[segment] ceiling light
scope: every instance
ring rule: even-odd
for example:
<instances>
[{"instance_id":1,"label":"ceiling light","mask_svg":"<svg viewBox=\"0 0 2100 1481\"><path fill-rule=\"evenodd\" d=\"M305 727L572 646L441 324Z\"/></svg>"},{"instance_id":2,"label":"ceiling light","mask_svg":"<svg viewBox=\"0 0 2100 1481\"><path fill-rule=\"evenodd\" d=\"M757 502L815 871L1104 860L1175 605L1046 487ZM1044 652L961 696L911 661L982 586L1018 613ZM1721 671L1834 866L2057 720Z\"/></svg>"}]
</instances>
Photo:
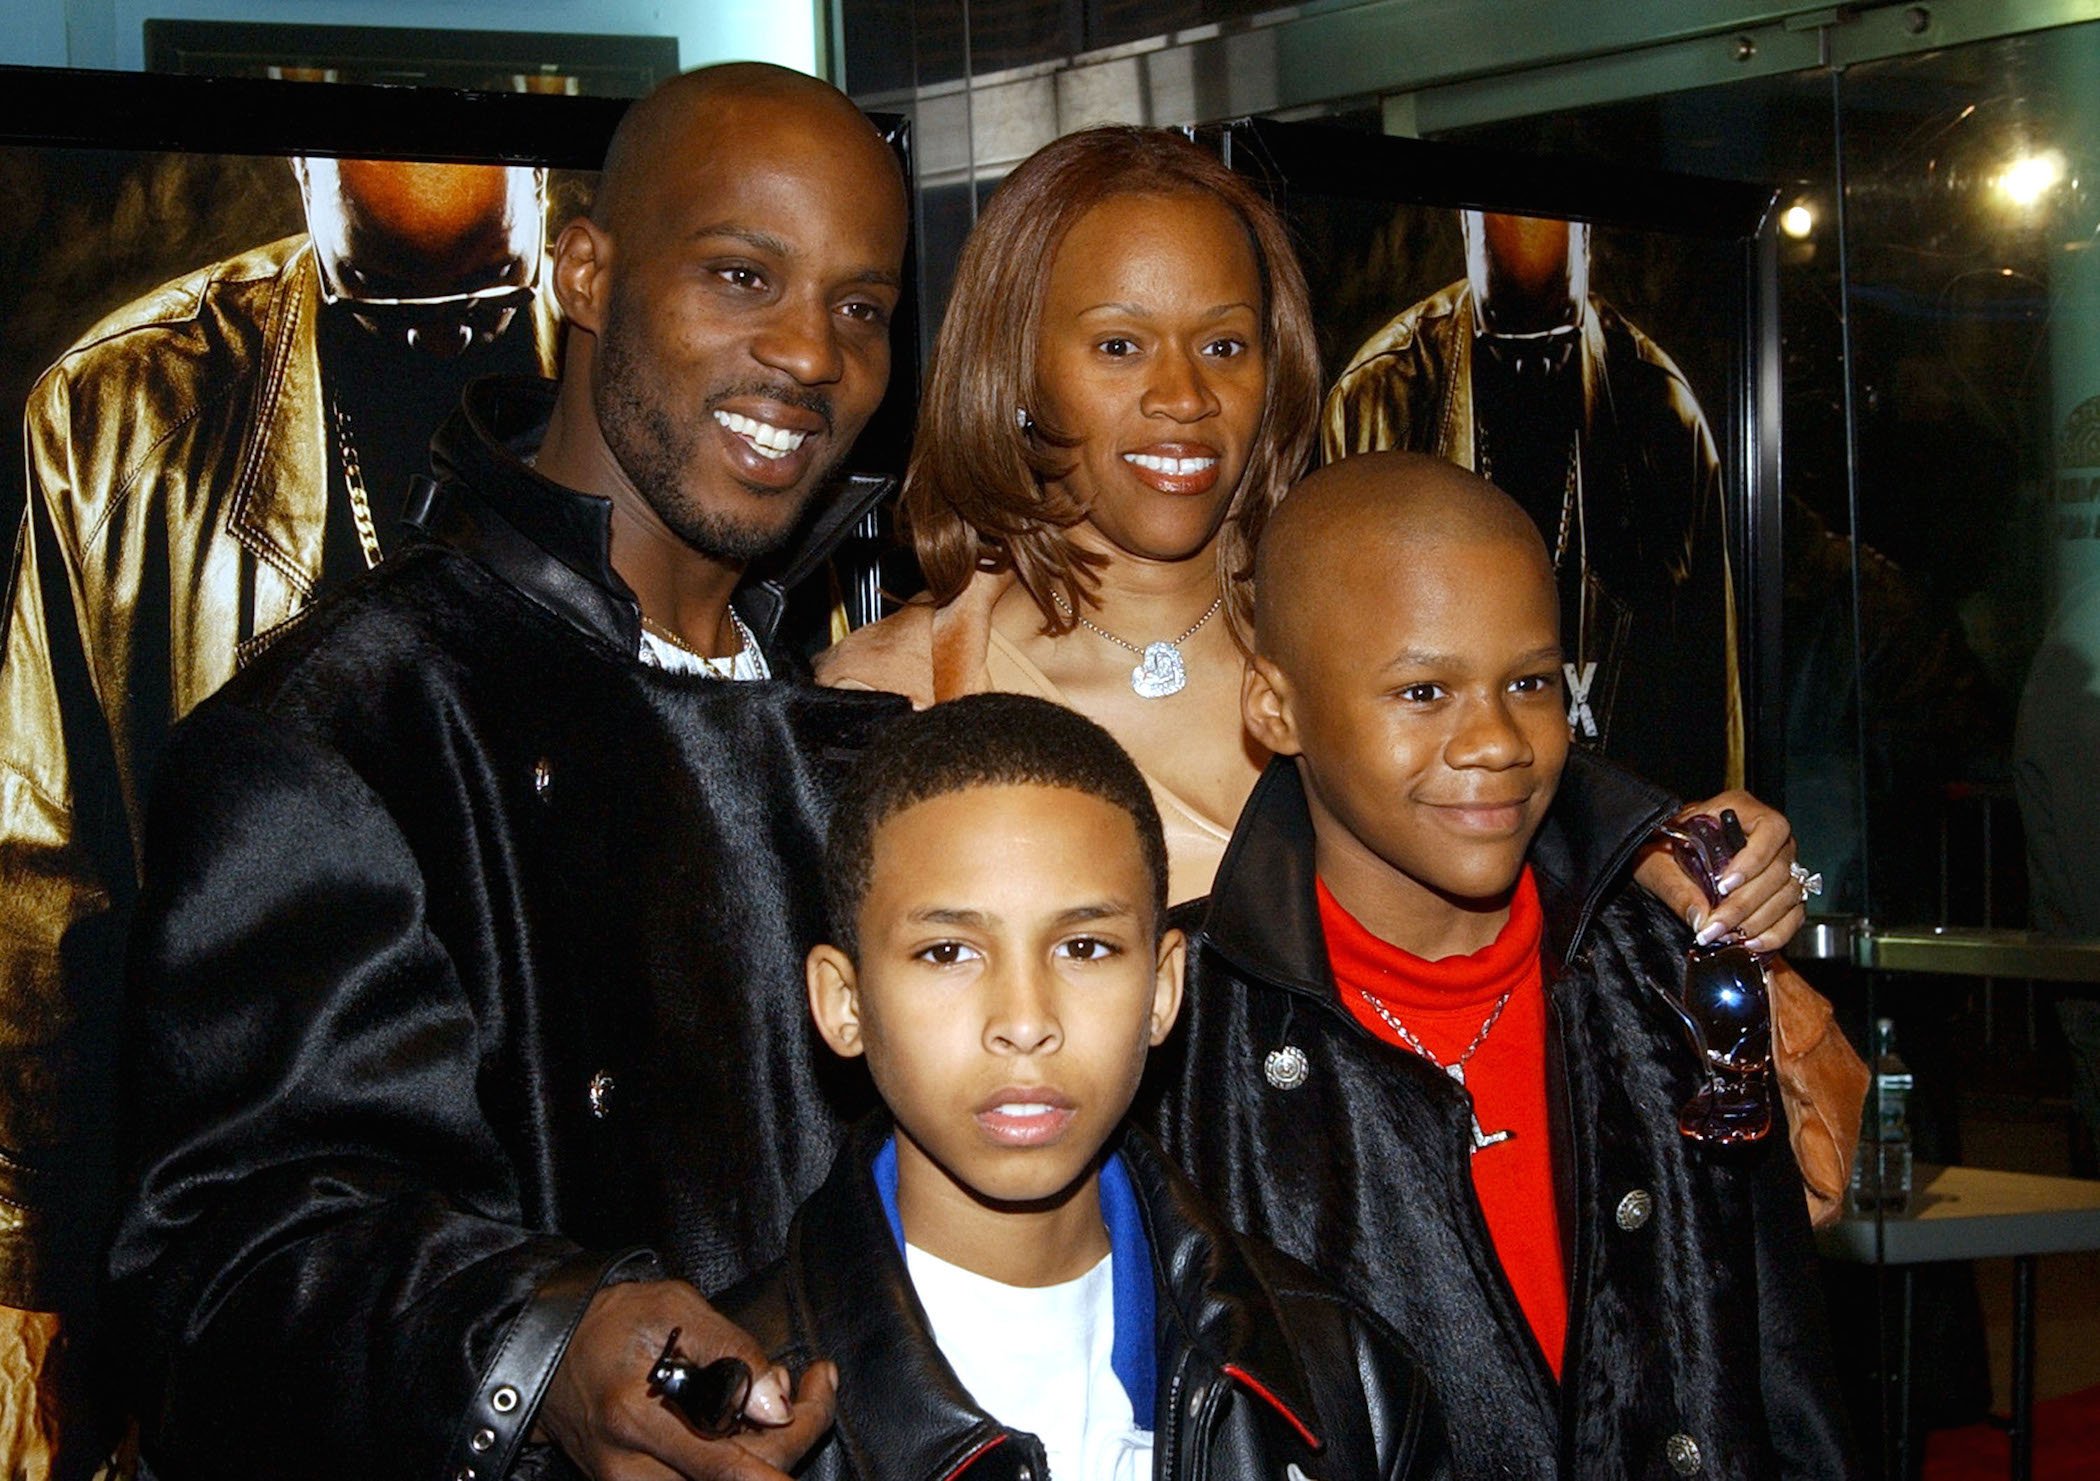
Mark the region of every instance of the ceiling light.
<instances>
[{"instance_id":1,"label":"ceiling light","mask_svg":"<svg viewBox=\"0 0 2100 1481\"><path fill-rule=\"evenodd\" d=\"M2046 194L2063 181L2065 174L2065 161L2060 151L2048 150L2021 155L2010 161L1994 182L1998 191L2016 207L2029 208L2037 204Z\"/></svg>"}]
</instances>

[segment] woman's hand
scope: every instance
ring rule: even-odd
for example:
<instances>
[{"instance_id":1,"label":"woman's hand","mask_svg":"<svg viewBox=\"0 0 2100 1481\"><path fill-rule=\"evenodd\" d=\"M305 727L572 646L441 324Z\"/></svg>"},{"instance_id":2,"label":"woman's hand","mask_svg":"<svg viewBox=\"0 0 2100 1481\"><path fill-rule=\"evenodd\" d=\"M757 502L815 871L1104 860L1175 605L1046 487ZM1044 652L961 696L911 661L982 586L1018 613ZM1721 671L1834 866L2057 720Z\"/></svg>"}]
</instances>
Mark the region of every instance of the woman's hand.
<instances>
[{"instance_id":1,"label":"woman's hand","mask_svg":"<svg viewBox=\"0 0 2100 1481\"><path fill-rule=\"evenodd\" d=\"M1703 892L1687 876L1660 839L1643 846L1635 872L1636 881L1690 924L1702 945L1738 932L1752 949L1765 954L1783 949L1806 921L1805 896L1790 872L1797 850L1787 817L1739 788L1688 806L1679 816L1701 813L1717 816L1724 809L1734 809L1748 840L1721 882L1724 899L1710 914Z\"/></svg>"}]
</instances>

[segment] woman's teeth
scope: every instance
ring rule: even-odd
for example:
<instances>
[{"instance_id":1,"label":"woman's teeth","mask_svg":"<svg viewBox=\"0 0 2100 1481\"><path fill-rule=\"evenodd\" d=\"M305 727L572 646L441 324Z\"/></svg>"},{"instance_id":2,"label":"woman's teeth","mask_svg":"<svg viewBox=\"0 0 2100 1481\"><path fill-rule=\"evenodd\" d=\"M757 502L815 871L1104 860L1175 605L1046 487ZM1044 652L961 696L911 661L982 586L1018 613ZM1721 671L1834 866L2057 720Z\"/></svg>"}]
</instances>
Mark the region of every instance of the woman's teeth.
<instances>
[{"instance_id":1,"label":"woman's teeth","mask_svg":"<svg viewBox=\"0 0 2100 1481\"><path fill-rule=\"evenodd\" d=\"M717 410L713 414L718 423L743 438L760 454L769 458L782 458L795 451L805 441L808 434L778 427L732 412Z\"/></svg>"},{"instance_id":2,"label":"woman's teeth","mask_svg":"<svg viewBox=\"0 0 2100 1481\"><path fill-rule=\"evenodd\" d=\"M1124 460L1144 469L1173 476L1186 476L1209 470L1217 465L1217 457L1174 458L1135 453L1124 453Z\"/></svg>"}]
</instances>

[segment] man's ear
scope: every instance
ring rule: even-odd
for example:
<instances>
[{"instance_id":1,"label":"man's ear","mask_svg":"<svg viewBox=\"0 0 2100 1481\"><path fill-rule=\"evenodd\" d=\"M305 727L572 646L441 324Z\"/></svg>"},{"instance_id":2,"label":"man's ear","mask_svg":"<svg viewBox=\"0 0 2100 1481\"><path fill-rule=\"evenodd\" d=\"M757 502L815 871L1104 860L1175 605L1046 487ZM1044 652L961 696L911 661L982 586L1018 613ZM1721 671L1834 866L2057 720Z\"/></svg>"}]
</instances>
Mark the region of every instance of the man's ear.
<instances>
[{"instance_id":1,"label":"man's ear","mask_svg":"<svg viewBox=\"0 0 2100 1481\"><path fill-rule=\"evenodd\" d=\"M1149 1024L1149 1046L1156 1047L1162 1043L1176 1022L1183 997L1186 962L1186 937L1180 929L1170 928L1161 935L1156 963L1155 992Z\"/></svg>"},{"instance_id":2,"label":"man's ear","mask_svg":"<svg viewBox=\"0 0 2100 1481\"><path fill-rule=\"evenodd\" d=\"M564 228L553 249L553 292L566 321L595 335L603 332L610 293L610 268L614 251L613 237L587 216L578 216Z\"/></svg>"},{"instance_id":3,"label":"man's ear","mask_svg":"<svg viewBox=\"0 0 2100 1481\"><path fill-rule=\"evenodd\" d=\"M1255 654L1244 669L1241 700L1243 723L1249 734L1274 755L1298 755L1302 749L1297 739L1289 679L1271 659Z\"/></svg>"},{"instance_id":4,"label":"man's ear","mask_svg":"<svg viewBox=\"0 0 2100 1481\"><path fill-rule=\"evenodd\" d=\"M865 1053L854 963L846 953L827 943L811 947L805 962L805 978L810 1014L821 1037L834 1052L847 1059Z\"/></svg>"}]
</instances>

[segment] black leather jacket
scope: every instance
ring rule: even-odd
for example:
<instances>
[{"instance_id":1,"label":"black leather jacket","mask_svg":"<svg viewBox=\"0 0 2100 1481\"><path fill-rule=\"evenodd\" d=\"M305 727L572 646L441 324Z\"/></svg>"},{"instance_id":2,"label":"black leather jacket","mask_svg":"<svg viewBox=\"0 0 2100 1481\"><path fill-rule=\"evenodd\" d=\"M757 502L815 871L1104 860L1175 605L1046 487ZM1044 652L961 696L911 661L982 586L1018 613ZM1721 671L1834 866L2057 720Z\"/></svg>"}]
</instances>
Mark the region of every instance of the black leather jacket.
<instances>
[{"instance_id":1,"label":"black leather jacket","mask_svg":"<svg viewBox=\"0 0 2100 1481\"><path fill-rule=\"evenodd\" d=\"M1650 984L1680 980L1687 931L1626 877L1631 855L1671 802L1644 782L1576 753L1530 855L1545 916L1549 1016L1547 1082L1571 1305L1562 1379L1558 1384L1500 1268L1470 1180L1470 1101L1444 1073L1366 1032L1338 1003L1315 900L1312 825L1294 763L1272 763L1245 809L1208 901L1183 908L1183 924L1199 926L1181 1023L1151 1064L1146 1097L1166 1149L1228 1221L1314 1267L1399 1332L1431 1374L1447 1421L1454 1474L1464 1477L1851 1477L1855 1472L1837 1402L1805 1208L1783 1126L1753 1148L1722 1151L1684 1140L1676 1111L1700 1084L1692 1048Z\"/></svg>"},{"instance_id":2,"label":"black leather jacket","mask_svg":"<svg viewBox=\"0 0 2100 1481\"><path fill-rule=\"evenodd\" d=\"M111 1257L114 1287L135 1328L148 1465L161 1476L502 1476L575 1322L601 1280L664 1270L718 1290L770 1259L868 1096L813 1049L801 982L801 957L824 919L815 859L838 771L903 701L788 682L725 682L655 670L638 662L638 609L608 564L608 505L547 482L520 461L551 408L550 383L479 383L435 445L443 481L420 509L431 536L321 603L174 731L149 819L134 961L131 1126L138 1178ZM768 592L737 598L751 626L766 627Z\"/></svg>"},{"instance_id":3,"label":"black leather jacket","mask_svg":"<svg viewBox=\"0 0 2100 1481\"><path fill-rule=\"evenodd\" d=\"M1442 1476L1443 1434L1427 1380L1380 1324L1362 1314L1312 1271L1223 1226L1145 1134L1133 1131L1120 1144L1153 1251L1159 1338L1155 1475L1162 1478L1305 1478L1310 1481ZM1003 1427L971 1401L935 1346L868 1169L887 1127L878 1119L861 1129L793 1222L785 1260L723 1297L723 1308L791 1369L827 1356L841 1373L836 1430L797 1474L809 1481L1026 1481L1049 1476L1037 1438Z\"/></svg>"}]
</instances>

